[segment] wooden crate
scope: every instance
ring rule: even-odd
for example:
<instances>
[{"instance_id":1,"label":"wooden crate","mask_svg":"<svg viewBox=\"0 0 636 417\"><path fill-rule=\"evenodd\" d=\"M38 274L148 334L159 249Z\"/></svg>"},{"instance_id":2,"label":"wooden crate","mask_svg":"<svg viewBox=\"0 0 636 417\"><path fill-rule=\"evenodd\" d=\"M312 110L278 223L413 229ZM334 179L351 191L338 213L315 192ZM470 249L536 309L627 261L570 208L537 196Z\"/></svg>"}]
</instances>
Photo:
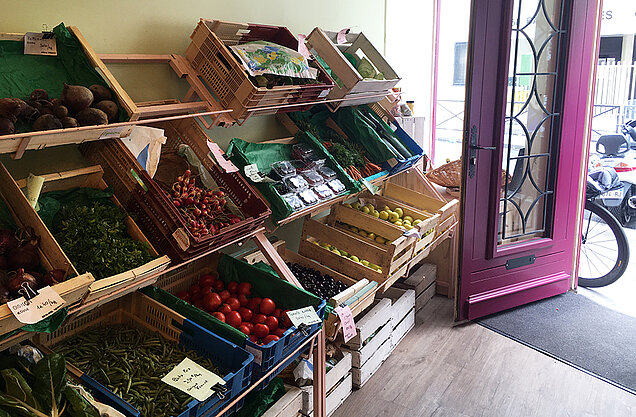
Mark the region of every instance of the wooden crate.
<instances>
[{"instance_id":1,"label":"wooden crate","mask_svg":"<svg viewBox=\"0 0 636 417\"><path fill-rule=\"evenodd\" d=\"M267 410L261 417L299 417L303 406L303 392L300 388L289 385L285 385L286 393Z\"/></svg>"},{"instance_id":2,"label":"wooden crate","mask_svg":"<svg viewBox=\"0 0 636 417\"><path fill-rule=\"evenodd\" d=\"M121 296L120 290L126 288L126 293L135 291L139 287L152 284L157 280L139 282L152 275L155 275L168 267L170 260L166 255L160 256L129 215L126 220L127 230L130 237L148 245L150 253L157 258L131 270L95 281L89 286L89 293L84 302L89 303L98 300L91 308L96 307L107 302L115 297ZM42 193L72 189L78 187L96 188L101 190L106 189L108 185L103 180L103 170L99 165L75 170L44 175L44 182ZM26 180L17 181L18 190L26 187ZM116 198L112 196L111 201L124 210ZM24 194L20 192L24 199Z\"/></svg>"},{"instance_id":3,"label":"wooden crate","mask_svg":"<svg viewBox=\"0 0 636 417\"><path fill-rule=\"evenodd\" d=\"M342 356L336 365L326 373L325 390L327 394L326 399L326 412L327 416L331 415L344 401L352 393L352 378L351 374L352 366L352 355L346 351L342 351ZM313 386L302 387L303 393L303 403L302 412L306 415L313 415Z\"/></svg>"},{"instance_id":4,"label":"wooden crate","mask_svg":"<svg viewBox=\"0 0 636 417\"><path fill-rule=\"evenodd\" d=\"M337 39L338 33L315 28L306 39L309 48L322 59L328 65L336 79L336 85L326 98L331 99L339 99L343 98L347 100L330 104L332 108L370 103L379 101L384 97L375 95L386 93L400 81L398 75L363 33L356 33L350 32L345 35L346 43L338 44ZM378 71L384 74L384 80L370 79L365 79L345 56L344 52L359 57L358 51L367 58Z\"/></svg>"},{"instance_id":5,"label":"wooden crate","mask_svg":"<svg viewBox=\"0 0 636 417\"><path fill-rule=\"evenodd\" d=\"M390 339L393 330L391 321L389 320L379 329L367 343L357 349L348 349L344 347L349 345L343 345L343 351L351 354L352 358L352 366L359 369L369 360L370 360L378 349L386 340Z\"/></svg>"},{"instance_id":6,"label":"wooden crate","mask_svg":"<svg viewBox=\"0 0 636 417\"><path fill-rule=\"evenodd\" d=\"M423 263L418 268L413 270L405 279L400 280L394 284L394 288L411 289L415 291L415 309L417 313L435 294L435 286L437 266L435 264L427 263Z\"/></svg>"},{"instance_id":7,"label":"wooden crate","mask_svg":"<svg viewBox=\"0 0 636 417\"><path fill-rule=\"evenodd\" d=\"M79 275L40 218L35 212L16 184L12 177L3 164L0 164L0 196L10 211L17 226L22 229L32 229L39 238L39 253L42 266L46 271L57 269L68 271L76 276L52 287L65 300L66 306L71 306L81 301L87 293L90 285L95 281L90 273ZM6 304L2 304L0 308L0 334L5 334L24 326L14 316Z\"/></svg>"},{"instance_id":8,"label":"wooden crate","mask_svg":"<svg viewBox=\"0 0 636 417\"><path fill-rule=\"evenodd\" d=\"M383 298L372 307L365 311L363 316L356 322L356 335L346 343L346 348L349 350L360 350L371 336L390 321L391 313L391 302L388 298Z\"/></svg>"},{"instance_id":9,"label":"wooden crate","mask_svg":"<svg viewBox=\"0 0 636 417\"><path fill-rule=\"evenodd\" d=\"M390 337L392 346L391 351L393 351L415 325L415 310L413 307L407 314L397 326L393 330Z\"/></svg>"},{"instance_id":10,"label":"wooden crate","mask_svg":"<svg viewBox=\"0 0 636 417\"><path fill-rule=\"evenodd\" d=\"M79 127L37 132L20 133L2 136L0 143L0 154L9 153L15 153L16 157L21 157L25 150L36 149L41 149L46 147L97 140L101 139L110 132L110 137L121 134L129 129L129 126L110 127L106 124L99 127ZM139 110L133 101L92 48L76 26L67 26L68 31L77 38L89 63L97 70L115 95L113 99L125 110L131 121L139 118ZM24 34L1 32L0 40L23 41ZM39 87L33 85L34 89Z\"/></svg>"},{"instance_id":11,"label":"wooden crate","mask_svg":"<svg viewBox=\"0 0 636 417\"><path fill-rule=\"evenodd\" d=\"M358 389L363 387L373 374L378 371L383 362L389 357L392 350L392 344L389 337L377 350L371 358L360 368L352 368L353 387Z\"/></svg>"},{"instance_id":12,"label":"wooden crate","mask_svg":"<svg viewBox=\"0 0 636 417\"><path fill-rule=\"evenodd\" d=\"M333 81L326 71L316 62L319 69L317 82L312 84L276 86L272 88L258 87L251 81L241 62L239 62L228 46L254 41L270 41L294 50L298 49L298 39L285 27L238 23L217 20L201 19L190 37L192 41L186 50L186 58L206 84L223 107L232 110L231 116L241 124L252 114L274 114L280 111L306 110L308 106L285 107L285 105L315 101L324 98L334 86Z\"/></svg>"},{"instance_id":13,"label":"wooden crate","mask_svg":"<svg viewBox=\"0 0 636 417\"><path fill-rule=\"evenodd\" d=\"M288 249L285 245L285 241L280 240L272 244L284 261L298 264L306 268L310 268L323 274L330 275L336 280L344 283L349 287L329 300L328 303L335 307L352 299L356 299L348 304L354 318L372 304L379 286L377 286L364 292L365 285L359 285L359 280L354 279ZM326 338L333 340L337 335L340 329L340 321L337 315L332 312L325 318L324 329ZM255 251L243 256L244 260L251 264L258 262L270 263L261 251Z\"/></svg>"},{"instance_id":14,"label":"wooden crate","mask_svg":"<svg viewBox=\"0 0 636 417\"><path fill-rule=\"evenodd\" d=\"M348 276L364 278L378 282L383 290L391 286L393 282L405 274L408 267L408 262L401 264L401 261L410 257L409 247L405 252L398 254L394 253L395 246L391 246L372 244L361 236L355 236L351 233L325 224L327 219L323 218L318 221L307 218L304 223L299 249L299 254L314 260ZM318 242L324 242L374 264L381 268L381 272L365 266L346 257L338 255L328 249L318 245ZM393 261L396 255L401 256L399 260ZM392 268L397 264L401 265L397 269Z\"/></svg>"}]
</instances>

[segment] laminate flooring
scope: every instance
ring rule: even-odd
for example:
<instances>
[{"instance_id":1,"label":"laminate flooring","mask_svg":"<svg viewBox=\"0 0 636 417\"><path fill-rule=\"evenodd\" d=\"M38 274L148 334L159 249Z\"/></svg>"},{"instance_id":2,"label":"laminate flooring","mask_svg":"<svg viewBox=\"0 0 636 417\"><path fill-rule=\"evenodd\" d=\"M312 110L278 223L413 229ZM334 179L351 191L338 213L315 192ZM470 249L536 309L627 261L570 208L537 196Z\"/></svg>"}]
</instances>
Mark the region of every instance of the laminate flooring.
<instances>
[{"instance_id":1,"label":"laminate flooring","mask_svg":"<svg viewBox=\"0 0 636 417\"><path fill-rule=\"evenodd\" d=\"M612 417L636 417L636 396L558 361L472 322L453 327L453 301L437 295L418 313L416 325L379 369L361 389L353 392L332 417L382 416L391 417L457 417L567 417L589 417L593 416Z\"/></svg>"}]
</instances>

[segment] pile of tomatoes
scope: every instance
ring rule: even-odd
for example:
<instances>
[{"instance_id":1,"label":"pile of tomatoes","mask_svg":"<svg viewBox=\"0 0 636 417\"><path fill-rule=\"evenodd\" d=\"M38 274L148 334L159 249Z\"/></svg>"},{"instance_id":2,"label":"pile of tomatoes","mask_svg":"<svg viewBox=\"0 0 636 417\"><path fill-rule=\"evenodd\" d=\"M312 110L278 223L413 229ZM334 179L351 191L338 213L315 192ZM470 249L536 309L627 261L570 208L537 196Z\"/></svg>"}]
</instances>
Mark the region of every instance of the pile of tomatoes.
<instances>
[{"instance_id":1,"label":"pile of tomatoes","mask_svg":"<svg viewBox=\"0 0 636 417\"><path fill-rule=\"evenodd\" d=\"M191 285L188 291L183 291L177 294L179 298L192 304L196 307L209 313L216 318L239 330L249 336L249 340L260 345L266 345L281 338L284 332L293 325L288 316L287 311L276 307L275 302L269 298L252 297L250 283L230 281L227 285L212 274L204 274L199 279L198 283Z\"/></svg>"}]
</instances>

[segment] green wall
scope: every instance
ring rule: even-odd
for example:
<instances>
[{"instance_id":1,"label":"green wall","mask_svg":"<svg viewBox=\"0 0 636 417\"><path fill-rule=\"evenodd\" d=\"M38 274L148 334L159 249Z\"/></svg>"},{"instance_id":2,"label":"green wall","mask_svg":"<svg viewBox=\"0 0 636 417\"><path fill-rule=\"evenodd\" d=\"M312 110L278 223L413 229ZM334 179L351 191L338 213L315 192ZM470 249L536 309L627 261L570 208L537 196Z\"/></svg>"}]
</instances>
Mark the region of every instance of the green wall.
<instances>
[{"instance_id":1,"label":"green wall","mask_svg":"<svg viewBox=\"0 0 636 417\"><path fill-rule=\"evenodd\" d=\"M184 54L190 41L189 37L200 18L218 19L239 22L285 25L295 34L302 33L307 35L316 26L331 30L350 27L355 31L363 31L379 49L383 50L384 40L385 0L327 0L312 2L288 0L260 1L241 1L201 0L169 1L109 0L100 2L60 0L46 2L39 0L0 0L3 7L1 31L19 33L42 30L43 24L51 28L61 22L77 27L97 53L111 53ZM142 101L182 97L188 85L175 77L168 65L108 65L112 72L134 101ZM80 155L71 145L56 148L27 152L21 161L12 161L6 155L0 158L17 178L23 178L30 172L42 173L75 168L83 163ZM225 149L231 138L236 137L255 142L289 136L286 130L271 117L256 117L248 120L242 127L216 128L209 131L210 137ZM289 241L292 248L297 246L301 224L297 221L277 231L277 235Z\"/></svg>"}]
</instances>

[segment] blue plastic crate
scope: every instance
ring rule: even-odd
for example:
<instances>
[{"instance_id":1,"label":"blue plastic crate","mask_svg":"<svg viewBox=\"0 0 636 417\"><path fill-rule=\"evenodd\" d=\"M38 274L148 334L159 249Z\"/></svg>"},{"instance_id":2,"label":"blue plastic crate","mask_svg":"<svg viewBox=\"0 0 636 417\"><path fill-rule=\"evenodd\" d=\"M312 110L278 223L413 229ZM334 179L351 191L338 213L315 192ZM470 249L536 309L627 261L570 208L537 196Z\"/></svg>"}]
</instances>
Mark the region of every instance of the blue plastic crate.
<instances>
[{"instance_id":1,"label":"blue plastic crate","mask_svg":"<svg viewBox=\"0 0 636 417\"><path fill-rule=\"evenodd\" d=\"M175 417L201 417L205 415L214 415L247 388L252 381L252 372L253 356L244 349L182 316L157 301L138 292L92 311L80 317L77 322L73 321L64 325L57 331L50 335L45 336L44 345L54 345L68 336L88 329L93 326L117 324L129 322L131 313L137 319L134 323L141 325L150 330L173 336L184 349L196 351L199 355L211 358L215 365L227 372L224 378L227 390L222 396L214 395L204 402L193 399L182 413ZM142 414L131 405L89 376L84 373L80 378L92 391L97 399L114 407L128 417L138 417ZM226 415L239 409L242 404L241 400ZM134 312L143 312L141 317Z\"/></svg>"},{"instance_id":2,"label":"blue plastic crate","mask_svg":"<svg viewBox=\"0 0 636 417\"><path fill-rule=\"evenodd\" d=\"M409 168L419 160L423 156L424 152L422 148L409 136L407 132L402 129L396 121L392 121L391 126L391 130L393 130L393 134L400 140L412 154L414 155L407 159L396 159L397 163L393 166L387 161L381 163L380 166L389 172L390 176L391 175Z\"/></svg>"}]
</instances>

